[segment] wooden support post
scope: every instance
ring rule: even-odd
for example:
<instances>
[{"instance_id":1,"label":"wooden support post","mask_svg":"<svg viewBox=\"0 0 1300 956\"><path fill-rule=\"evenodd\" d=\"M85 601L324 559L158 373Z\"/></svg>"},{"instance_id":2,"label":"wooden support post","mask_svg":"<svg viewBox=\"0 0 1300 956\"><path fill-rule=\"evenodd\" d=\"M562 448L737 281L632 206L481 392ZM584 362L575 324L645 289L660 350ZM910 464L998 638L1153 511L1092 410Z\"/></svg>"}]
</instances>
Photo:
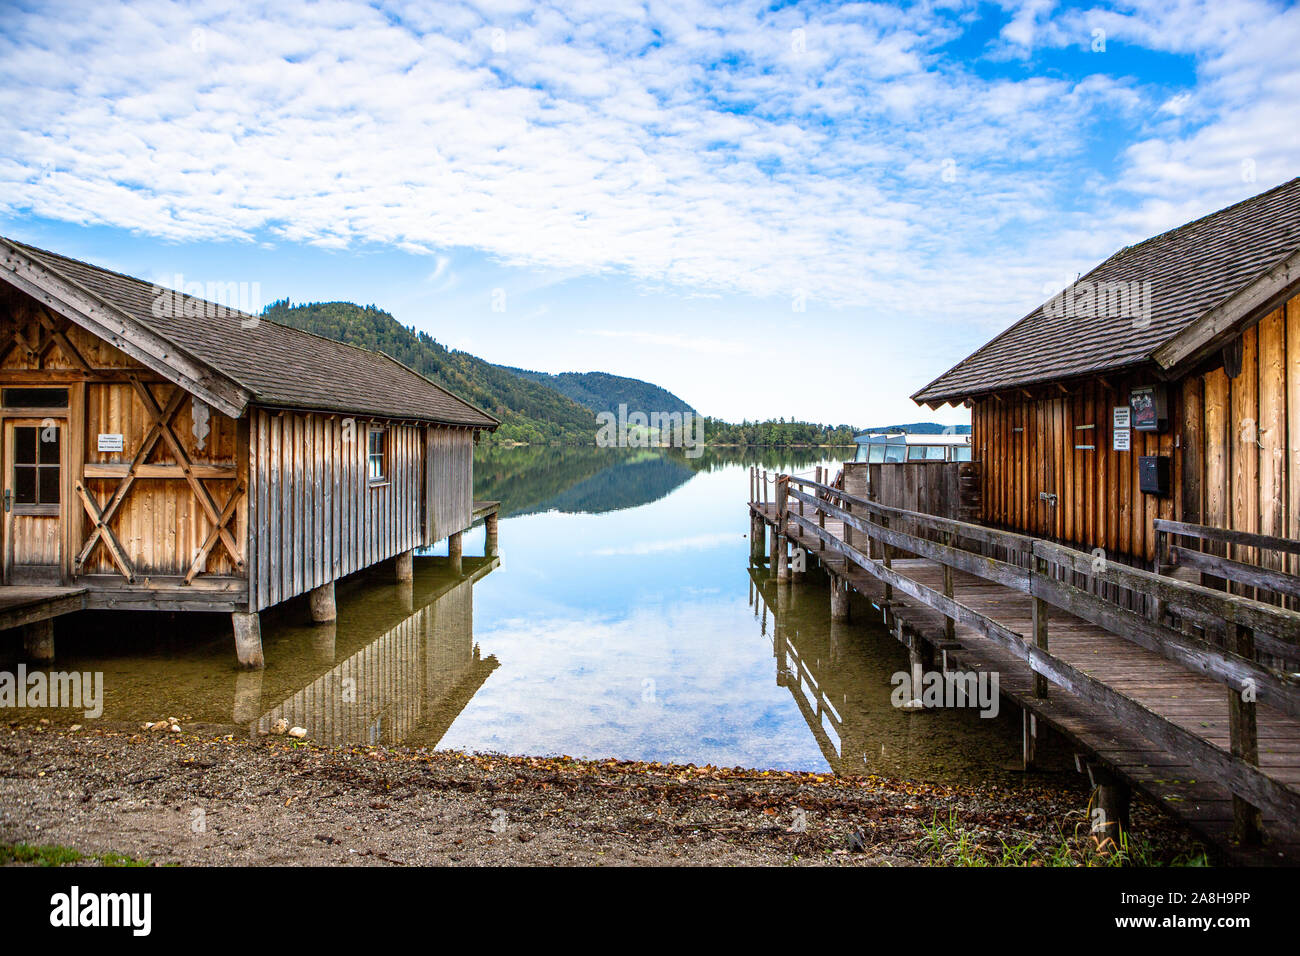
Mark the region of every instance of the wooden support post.
<instances>
[{"instance_id":1,"label":"wooden support post","mask_svg":"<svg viewBox=\"0 0 1300 956\"><path fill-rule=\"evenodd\" d=\"M760 516L751 511L750 546L750 556L752 564L761 564L765 553L765 525Z\"/></svg>"},{"instance_id":2,"label":"wooden support post","mask_svg":"<svg viewBox=\"0 0 1300 956\"><path fill-rule=\"evenodd\" d=\"M455 532L448 536L448 549L449 565L452 573L459 575L463 569L463 532Z\"/></svg>"},{"instance_id":3,"label":"wooden support post","mask_svg":"<svg viewBox=\"0 0 1300 956\"><path fill-rule=\"evenodd\" d=\"M55 656L54 637L54 622L52 618L47 619L23 625L22 631L24 655L28 660L39 663L48 663L53 661Z\"/></svg>"},{"instance_id":4,"label":"wooden support post","mask_svg":"<svg viewBox=\"0 0 1300 956\"><path fill-rule=\"evenodd\" d=\"M954 577L953 568L947 564L943 564L943 595L951 600L954 596ZM944 628L945 639L950 642L955 640L955 620L950 617L945 617ZM951 547L953 543L953 535L950 531L943 535L944 543Z\"/></svg>"},{"instance_id":5,"label":"wooden support post","mask_svg":"<svg viewBox=\"0 0 1300 956\"><path fill-rule=\"evenodd\" d=\"M1094 789L1092 801L1092 833L1103 846L1110 840L1113 848L1117 849L1122 846L1122 837L1130 831L1131 788L1125 781L1102 764L1090 761L1087 765L1088 774Z\"/></svg>"},{"instance_id":6,"label":"wooden support post","mask_svg":"<svg viewBox=\"0 0 1300 956\"><path fill-rule=\"evenodd\" d=\"M494 511L485 516L485 556L490 558L499 556L499 513Z\"/></svg>"},{"instance_id":7,"label":"wooden support post","mask_svg":"<svg viewBox=\"0 0 1300 956\"><path fill-rule=\"evenodd\" d=\"M887 568L892 568L892 546L886 543L882 542L883 565ZM884 599L887 603L892 600L893 590L892 585L886 583L883 588L884 592ZM889 518L883 515L880 519L880 523L885 529L889 529Z\"/></svg>"},{"instance_id":8,"label":"wooden support post","mask_svg":"<svg viewBox=\"0 0 1300 956\"><path fill-rule=\"evenodd\" d=\"M778 581L788 581L790 577L789 564L789 543L787 537L788 512L787 481L783 476L777 476L775 488L775 505L777 524L776 528L779 536L777 577Z\"/></svg>"},{"instance_id":9,"label":"wooden support post","mask_svg":"<svg viewBox=\"0 0 1300 956\"><path fill-rule=\"evenodd\" d=\"M1036 715L1027 708L1022 708L1022 755L1023 769L1027 771L1033 768L1036 764L1037 732Z\"/></svg>"},{"instance_id":10,"label":"wooden support post","mask_svg":"<svg viewBox=\"0 0 1300 956\"><path fill-rule=\"evenodd\" d=\"M408 550L397 555L395 563L395 573L396 581L400 583L413 580L413 562L414 550Z\"/></svg>"},{"instance_id":11,"label":"wooden support post","mask_svg":"<svg viewBox=\"0 0 1300 956\"><path fill-rule=\"evenodd\" d=\"M1049 606L1043 599L1035 596L1031 599L1032 609L1032 627L1035 646L1045 653L1049 651L1049 634L1048 630ZM1036 672L1034 678L1035 696L1041 698L1048 697L1048 682L1045 676ZM1030 560L1037 574L1048 574L1046 562L1039 558L1031 555Z\"/></svg>"},{"instance_id":12,"label":"wooden support post","mask_svg":"<svg viewBox=\"0 0 1300 956\"><path fill-rule=\"evenodd\" d=\"M335 583L331 581L310 591L308 596L311 618L314 623L329 623L337 620L337 613L335 595Z\"/></svg>"},{"instance_id":13,"label":"wooden support post","mask_svg":"<svg viewBox=\"0 0 1300 956\"><path fill-rule=\"evenodd\" d=\"M1164 574L1166 569L1166 561L1168 553L1168 533L1157 528L1155 535L1155 557L1153 571L1158 575ZM1153 596L1151 600L1151 618L1158 624L1163 624L1164 614L1163 602Z\"/></svg>"},{"instance_id":14,"label":"wooden support post","mask_svg":"<svg viewBox=\"0 0 1300 956\"><path fill-rule=\"evenodd\" d=\"M257 612L232 612L232 623L238 660L241 666L247 669L263 669L264 661L260 629L260 619Z\"/></svg>"},{"instance_id":15,"label":"wooden support post","mask_svg":"<svg viewBox=\"0 0 1300 956\"><path fill-rule=\"evenodd\" d=\"M1248 700L1244 691L1229 684L1228 688L1230 749L1234 757L1256 766L1259 762L1256 704L1252 694ZM1258 845L1262 840L1262 822L1260 810L1241 797L1233 793L1233 839L1243 845ZM1256 659L1254 633L1246 626L1227 624L1228 650L1250 661Z\"/></svg>"},{"instance_id":16,"label":"wooden support post","mask_svg":"<svg viewBox=\"0 0 1300 956\"><path fill-rule=\"evenodd\" d=\"M778 563L778 549L780 542L780 537L777 528L774 524L768 531L768 546L769 550L768 561L768 567L770 572L775 575Z\"/></svg>"},{"instance_id":17,"label":"wooden support post","mask_svg":"<svg viewBox=\"0 0 1300 956\"><path fill-rule=\"evenodd\" d=\"M850 616L850 607L847 580L831 574L831 620L837 622L848 621Z\"/></svg>"}]
</instances>

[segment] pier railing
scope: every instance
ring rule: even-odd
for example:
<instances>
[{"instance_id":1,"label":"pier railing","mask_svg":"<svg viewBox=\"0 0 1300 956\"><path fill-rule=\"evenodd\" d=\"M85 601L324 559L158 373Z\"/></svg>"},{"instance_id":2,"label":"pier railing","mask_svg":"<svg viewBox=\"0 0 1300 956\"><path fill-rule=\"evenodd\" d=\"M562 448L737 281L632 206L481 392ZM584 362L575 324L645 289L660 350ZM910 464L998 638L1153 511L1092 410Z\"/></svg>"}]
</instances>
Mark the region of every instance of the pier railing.
<instances>
[{"instance_id":1,"label":"pier railing","mask_svg":"<svg viewBox=\"0 0 1300 956\"><path fill-rule=\"evenodd\" d=\"M1134 568L1048 541L970 523L885 506L814 480L788 475L775 475L768 507L768 482L764 473L760 498L751 496L752 503L773 510L781 535L792 523L823 550L834 551L883 583L887 601L896 591L944 615L950 637L955 623L966 625L1027 663L1036 676L1036 695L1046 697L1051 683L1127 724L1158 745L1180 755L1231 790L1242 827L1263 807L1287 819L1300 819L1300 794L1262 772L1258 766L1257 702L1300 718L1300 682L1257 661L1256 648L1292 658L1300 644L1300 612ZM1228 688L1230 750L1226 750L1160 715L1050 652L1050 609L1060 610L1122 637L1194 673L1216 680ZM1024 594L1032 599L1032 634L1022 635L954 599L953 571L960 571ZM931 588L894 570L891 563L904 554L924 557L944 567L943 590ZM1148 594L1158 610L1150 617L1105 597L1103 583ZM1196 635L1193 622L1222 621L1228 640L1223 648ZM1164 624L1166 611L1187 623L1182 630ZM842 537L825 528L828 518L842 523Z\"/></svg>"}]
</instances>

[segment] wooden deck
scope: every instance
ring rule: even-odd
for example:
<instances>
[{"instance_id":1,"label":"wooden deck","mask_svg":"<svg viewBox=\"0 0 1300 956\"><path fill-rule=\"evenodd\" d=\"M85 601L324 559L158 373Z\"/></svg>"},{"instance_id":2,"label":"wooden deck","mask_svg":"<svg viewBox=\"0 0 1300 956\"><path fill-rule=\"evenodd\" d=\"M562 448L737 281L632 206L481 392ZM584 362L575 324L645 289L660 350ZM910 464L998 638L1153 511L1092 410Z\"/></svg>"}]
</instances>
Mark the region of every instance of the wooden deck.
<instances>
[{"instance_id":1,"label":"wooden deck","mask_svg":"<svg viewBox=\"0 0 1300 956\"><path fill-rule=\"evenodd\" d=\"M825 568L882 609L893 634L906 643L920 639L941 655L946 669L997 672L1000 694L1066 738L1079 754L1099 762L1187 824L1236 862L1265 864L1300 863L1300 816L1264 810L1263 819L1268 841L1263 847L1241 847L1230 840L1234 817L1232 793L1195 757L1150 740L1121 717L1053 682L1047 697L1035 696L1036 674L1024 656L1013 652L978 628L956 621L950 639L945 632L945 614L894 589L887 599L885 581L834 548L804 523L788 517L780 530L792 545L804 548ZM1051 655L1184 731L1225 751L1230 751L1228 692L1222 682L1192 671L1105 628L1052 607L1049 617ZM1027 593L953 569L951 599L1034 643L1033 600ZM1257 710L1260 772L1293 793L1300 794L1300 719L1259 703ZM945 566L934 559L894 558L889 565L899 577L943 594ZM751 501L751 513L775 531L779 522L777 505ZM845 541L844 523L821 515L826 538ZM857 546L866 548L861 531L851 531Z\"/></svg>"},{"instance_id":2,"label":"wooden deck","mask_svg":"<svg viewBox=\"0 0 1300 956\"><path fill-rule=\"evenodd\" d=\"M14 628L51 619L66 614L81 610L86 606L85 600L88 588L82 587L0 586L0 630Z\"/></svg>"}]
</instances>

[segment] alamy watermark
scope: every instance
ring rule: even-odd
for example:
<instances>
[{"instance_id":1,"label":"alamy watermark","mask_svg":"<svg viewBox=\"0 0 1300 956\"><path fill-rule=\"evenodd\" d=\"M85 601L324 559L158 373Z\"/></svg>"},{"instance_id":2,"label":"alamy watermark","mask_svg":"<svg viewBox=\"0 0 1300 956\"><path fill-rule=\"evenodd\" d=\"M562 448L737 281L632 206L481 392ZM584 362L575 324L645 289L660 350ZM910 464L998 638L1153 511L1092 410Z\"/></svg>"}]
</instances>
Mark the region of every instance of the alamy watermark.
<instances>
[{"instance_id":1,"label":"alamy watermark","mask_svg":"<svg viewBox=\"0 0 1300 956\"><path fill-rule=\"evenodd\" d=\"M891 693L891 702L894 707L908 709L963 708L979 708L981 718L995 718L1000 710L999 677L998 672L922 671L918 668L915 674L904 671L897 672L890 677L894 689Z\"/></svg>"},{"instance_id":2,"label":"alamy watermark","mask_svg":"<svg viewBox=\"0 0 1300 956\"><path fill-rule=\"evenodd\" d=\"M28 672L25 664L18 664L16 672L0 671L0 708L31 708L84 709L85 718L99 718L103 712L103 672L45 672L40 670Z\"/></svg>"},{"instance_id":3,"label":"alamy watermark","mask_svg":"<svg viewBox=\"0 0 1300 956\"><path fill-rule=\"evenodd\" d=\"M1152 320L1152 283L1148 280L1095 282L1083 280L1072 283L1051 297L1043 306L1044 315L1054 318L1130 318L1134 328L1147 328Z\"/></svg>"},{"instance_id":4,"label":"alamy watermark","mask_svg":"<svg viewBox=\"0 0 1300 956\"><path fill-rule=\"evenodd\" d=\"M605 411L597 414L597 420L600 424L596 437L597 447L644 448L668 446L684 448L687 458L697 458L704 452L704 419L690 412L629 412L626 403L618 405L618 412Z\"/></svg>"},{"instance_id":5,"label":"alamy watermark","mask_svg":"<svg viewBox=\"0 0 1300 956\"><path fill-rule=\"evenodd\" d=\"M260 324L256 314L263 310L260 282L186 282L184 274L176 273L170 288L154 284L153 289L152 315L159 318L215 318L236 311L246 313L241 320L241 328L252 328Z\"/></svg>"}]
</instances>

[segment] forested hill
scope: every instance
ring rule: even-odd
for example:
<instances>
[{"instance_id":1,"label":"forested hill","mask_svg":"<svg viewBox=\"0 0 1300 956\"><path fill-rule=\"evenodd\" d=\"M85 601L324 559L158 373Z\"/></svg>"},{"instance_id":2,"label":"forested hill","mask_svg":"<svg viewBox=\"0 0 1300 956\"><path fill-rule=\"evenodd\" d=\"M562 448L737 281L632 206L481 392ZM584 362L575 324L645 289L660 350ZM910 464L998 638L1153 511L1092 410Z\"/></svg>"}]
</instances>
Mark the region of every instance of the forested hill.
<instances>
[{"instance_id":1,"label":"forested hill","mask_svg":"<svg viewBox=\"0 0 1300 956\"><path fill-rule=\"evenodd\" d=\"M273 302L263 310L264 318L342 342L385 353L503 421L495 436L498 441L592 443L598 426L592 411L543 383L526 378L470 354L446 348L426 333L402 326L392 315L374 306L363 307L347 302L292 304L286 299Z\"/></svg>"},{"instance_id":2,"label":"forested hill","mask_svg":"<svg viewBox=\"0 0 1300 956\"><path fill-rule=\"evenodd\" d=\"M553 374L503 366L507 371L551 387L560 393L596 413L607 411L617 414L619 404L627 404L629 411L669 413L696 413L695 409L673 393L659 386L637 379L600 372L569 372Z\"/></svg>"}]
</instances>

